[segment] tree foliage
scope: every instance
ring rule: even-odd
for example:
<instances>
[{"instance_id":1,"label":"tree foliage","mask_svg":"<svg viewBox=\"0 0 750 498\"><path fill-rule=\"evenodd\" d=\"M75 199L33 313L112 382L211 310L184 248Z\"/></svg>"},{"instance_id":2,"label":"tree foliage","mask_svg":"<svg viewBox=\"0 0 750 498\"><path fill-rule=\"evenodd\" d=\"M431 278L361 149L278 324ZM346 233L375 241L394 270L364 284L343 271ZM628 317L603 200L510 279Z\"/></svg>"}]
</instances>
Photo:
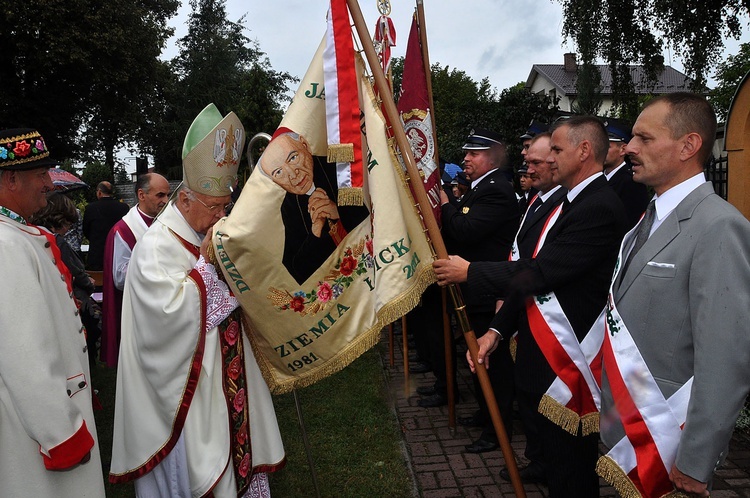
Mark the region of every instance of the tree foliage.
<instances>
[{"instance_id":1,"label":"tree foliage","mask_svg":"<svg viewBox=\"0 0 750 498\"><path fill-rule=\"evenodd\" d=\"M193 10L188 19L188 33L178 41L179 53L169 64L174 77L165 94L163 120L155 125L154 135L158 138L150 152L154 155L156 168L175 176L180 172L182 142L191 122L206 105L214 103L223 115L233 110L242 121L249 136L260 131L273 131L280 121L283 113L281 103L288 99L285 94L289 82L295 81L291 75L273 70L268 59L260 49L258 43L245 36L242 17L236 23L228 20L224 0L191 0L190 4Z\"/></svg>"},{"instance_id":2,"label":"tree foliage","mask_svg":"<svg viewBox=\"0 0 750 498\"><path fill-rule=\"evenodd\" d=\"M114 149L127 140L132 139L143 120L148 101L153 96L154 76L164 42L171 33L165 22L177 12L178 0L111 0L105 3L95 0L5 0L0 11L0 47L0 127L31 127L40 129L56 157L65 158L104 157L112 170Z\"/></svg>"},{"instance_id":3,"label":"tree foliage","mask_svg":"<svg viewBox=\"0 0 750 498\"><path fill-rule=\"evenodd\" d=\"M710 100L717 114L718 121L725 121L733 98L739 85L747 73L750 72L750 43L744 43L740 45L740 51L735 55L730 55L725 60L718 64L715 78L718 83L716 88L711 91L710 96Z\"/></svg>"},{"instance_id":4,"label":"tree foliage","mask_svg":"<svg viewBox=\"0 0 750 498\"><path fill-rule=\"evenodd\" d=\"M533 118L549 123L557 110L557 100L553 101L549 96L533 94L521 83L500 92L490 84L489 79L485 78L478 83L463 71L436 63L431 67L439 157L447 162L461 164L463 160L462 144L473 127L489 128L499 133L506 138L512 164L520 164L521 137ZM392 68L394 95L399 96L403 72L403 57L391 60Z\"/></svg>"},{"instance_id":5,"label":"tree foliage","mask_svg":"<svg viewBox=\"0 0 750 498\"><path fill-rule=\"evenodd\" d=\"M564 11L563 35L572 39L578 48L584 62L592 62L598 58L608 62L613 76L613 88L615 105L621 115L632 115L637 113L637 99L635 93L635 86L628 68L628 64L642 64L648 75L648 80L654 82L663 65L662 51L666 42L682 59L686 72L694 81L693 91L704 91L708 71L716 65L726 37L740 38L741 30L740 15L748 12L750 2L738 0L701 1L697 0L607 0L592 3L588 0L558 0Z\"/></svg>"}]
</instances>

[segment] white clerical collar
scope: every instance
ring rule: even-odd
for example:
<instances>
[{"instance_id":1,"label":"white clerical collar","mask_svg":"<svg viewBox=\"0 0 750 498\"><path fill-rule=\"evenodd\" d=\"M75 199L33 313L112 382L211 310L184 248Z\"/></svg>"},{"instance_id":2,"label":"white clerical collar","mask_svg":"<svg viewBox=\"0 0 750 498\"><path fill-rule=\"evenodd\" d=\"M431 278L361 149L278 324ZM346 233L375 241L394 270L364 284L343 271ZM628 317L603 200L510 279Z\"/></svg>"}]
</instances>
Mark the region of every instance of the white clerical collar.
<instances>
[{"instance_id":1,"label":"white clerical collar","mask_svg":"<svg viewBox=\"0 0 750 498\"><path fill-rule=\"evenodd\" d=\"M582 181L568 192L567 197L568 201L572 203L575 198L582 191L592 182L598 177L603 176L603 172L598 172L587 178Z\"/></svg>"},{"instance_id":2,"label":"white clerical collar","mask_svg":"<svg viewBox=\"0 0 750 498\"><path fill-rule=\"evenodd\" d=\"M656 219L660 221L670 214L677 206L683 200L694 190L706 182L704 173L700 172L694 176L671 188L666 191L661 195L656 197L655 208L656 206Z\"/></svg>"},{"instance_id":3,"label":"white clerical collar","mask_svg":"<svg viewBox=\"0 0 750 498\"><path fill-rule=\"evenodd\" d=\"M607 180L608 182L624 165L625 167L626 162L624 160L621 164L608 173L604 173Z\"/></svg>"},{"instance_id":4,"label":"white clerical collar","mask_svg":"<svg viewBox=\"0 0 750 498\"><path fill-rule=\"evenodd\" d=\"M559 184L551 189L546 193L542 194L541 192L538 194L542 201L542 202L546 202L555 192L561 188L562 188Z\"/></svg>"},{"instance_id":5,"label":"white clerical collar","mask_svg":"<svg viewBox=\"0 0 750 498\"><path fill-rule=\"evenodd\" d=\"M493 172L497 170L497 168L493 168L493 169L489 171L476 180L473 180L471 184L472 189L476 187L485 177L489 175Z\"/></svg>"}]
</instances>

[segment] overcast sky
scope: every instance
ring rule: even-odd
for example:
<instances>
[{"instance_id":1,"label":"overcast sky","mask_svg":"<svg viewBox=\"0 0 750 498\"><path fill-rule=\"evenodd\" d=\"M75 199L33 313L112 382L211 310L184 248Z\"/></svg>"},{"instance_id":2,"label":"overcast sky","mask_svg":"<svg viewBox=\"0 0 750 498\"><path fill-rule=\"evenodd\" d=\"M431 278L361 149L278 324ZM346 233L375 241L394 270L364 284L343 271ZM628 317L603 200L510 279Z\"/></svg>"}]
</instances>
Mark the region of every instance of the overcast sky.
<instances>
[{"instance_id":1,"label":"overcast sky","mask_svg":"<svg viewBox=\"0 0 750 498\"><path fill-rule=\"evenodd\" d=\"M488 76L493 87L502 90L528 78L532 64L563 64L563 53L574 51L573 43L562 40L562 6L550 0L472 0L468 1L446 0L424 0L427 31L431 62L463 70L476 81ZM227 0L228 18L234 22L245 14L246 36L258 41L276 71L285 71L302 78L325 31L325 20L328 4L326 0ZM411 0L391 0L392 10L390 15L397 31L397 45L392 52L395 57L404 55L415 2ZM364 0L359 3L371 35L379 15L375 0ZM179 15L170 23L176 30L176 38L188 33L185 24L190 7L184 0ZM727 40L725 54L736 54L740 43L750 41L750 28L744 19L745 32L741 40ZM682 63L670 51L665 51L665 63L683 71ZM171 59L177 52L172 39L164 56Z\"/></svg>"}]
</instances>

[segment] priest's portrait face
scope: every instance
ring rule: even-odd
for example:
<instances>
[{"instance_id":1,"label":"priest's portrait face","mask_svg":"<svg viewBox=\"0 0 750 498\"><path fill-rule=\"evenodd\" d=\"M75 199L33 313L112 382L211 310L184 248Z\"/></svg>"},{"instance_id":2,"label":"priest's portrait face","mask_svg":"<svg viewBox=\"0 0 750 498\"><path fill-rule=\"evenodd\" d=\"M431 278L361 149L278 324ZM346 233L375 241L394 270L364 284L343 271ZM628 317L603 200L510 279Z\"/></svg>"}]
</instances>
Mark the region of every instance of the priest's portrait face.
<instances>
[{"instance_id":1,"label":"priest's portrait face","mask_svg":"<svg viewBox=\"0 0 750 498\"><path fill-rule=\"evenodd\" d=\"M306 140L301 136L294 133L285 133L274 138L267 146L260 160L260 166L263 172L286 191L298 195L309 194L313 186L313 158Z\"/></svg>"}]
</instances>

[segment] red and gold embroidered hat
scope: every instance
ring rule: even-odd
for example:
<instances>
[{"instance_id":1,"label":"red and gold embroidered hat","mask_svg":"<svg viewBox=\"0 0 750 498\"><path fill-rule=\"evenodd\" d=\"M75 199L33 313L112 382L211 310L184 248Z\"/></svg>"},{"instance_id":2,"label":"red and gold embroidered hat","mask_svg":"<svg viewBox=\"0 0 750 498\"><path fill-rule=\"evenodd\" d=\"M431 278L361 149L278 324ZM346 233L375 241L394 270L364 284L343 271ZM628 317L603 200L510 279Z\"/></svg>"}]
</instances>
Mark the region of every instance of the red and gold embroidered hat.
<instances>
[{"instance_id":1,"label":"red and gold embroidered hat","mask_svg":"<svg viewBox=\"0 0 750 498\"><path fill-rule=\"evenodd\" d=\"M38 131L31 129L9 129L0 131L0 170L27 170L45 167L53 167L61 163L50 158L48 149L43 138Z\"/></svg>"}]
</instances>

